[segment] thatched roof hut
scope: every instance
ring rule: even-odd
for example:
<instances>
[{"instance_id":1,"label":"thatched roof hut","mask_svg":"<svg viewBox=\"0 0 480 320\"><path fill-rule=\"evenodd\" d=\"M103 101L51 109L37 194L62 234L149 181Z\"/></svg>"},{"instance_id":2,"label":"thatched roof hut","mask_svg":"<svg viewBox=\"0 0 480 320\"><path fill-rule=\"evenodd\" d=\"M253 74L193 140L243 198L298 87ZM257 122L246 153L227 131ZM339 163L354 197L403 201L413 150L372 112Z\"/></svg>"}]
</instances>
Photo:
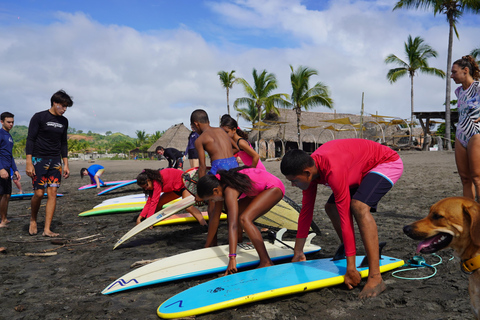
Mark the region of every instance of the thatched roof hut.
<instances>
[{"instance_id":1,"label":"thatched roof hut","mask_svg":"<svg viewBox=\"0 0 480 320\"><path fill-rule=\"evenodd\" d=\"M176 124L167 129L165 133L147 150L149 153L155 153L156 146L161 146L165 148L174 148L182 152L184 152L187 146L188 142L188 138L191 132L191 130L186 127L183 123L179 123L181 124Z\"/></svg>"}]
</instances>

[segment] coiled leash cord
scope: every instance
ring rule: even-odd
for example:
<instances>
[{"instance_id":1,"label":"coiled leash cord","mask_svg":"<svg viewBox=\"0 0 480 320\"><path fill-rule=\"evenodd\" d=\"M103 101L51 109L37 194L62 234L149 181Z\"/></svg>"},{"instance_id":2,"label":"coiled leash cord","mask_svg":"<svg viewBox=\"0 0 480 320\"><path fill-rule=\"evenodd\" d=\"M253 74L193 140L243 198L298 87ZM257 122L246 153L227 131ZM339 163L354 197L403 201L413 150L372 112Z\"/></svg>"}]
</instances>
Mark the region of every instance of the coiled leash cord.
<instances>
[{"instance_id":1,"label":"coiled leash cord","mask_svg":"<svg viewBox=\"0 0 480 320\"><path fill-rule=\"evenodd\" d=\"M437 263L430 265L426 263L424 258L420 256L415 256L411 259L407 261L407 263L403 266L407 266L412 268L408 268L399 270L392 272L392 276L396 278L408 280L419 280L428 279L436 275L437 271L437 270L436 266L442 263L443 259L438 255L434 253L431 255L434 256L438 258L439 260ZM433 270L433 274L427 276L421 277L404 277L396 275L397 274L403 272L419 269L417 268L423 268L425 267L430 268ZM448 260L450 261L454 258L453 256Z\"/></svg>"}]
</instances>

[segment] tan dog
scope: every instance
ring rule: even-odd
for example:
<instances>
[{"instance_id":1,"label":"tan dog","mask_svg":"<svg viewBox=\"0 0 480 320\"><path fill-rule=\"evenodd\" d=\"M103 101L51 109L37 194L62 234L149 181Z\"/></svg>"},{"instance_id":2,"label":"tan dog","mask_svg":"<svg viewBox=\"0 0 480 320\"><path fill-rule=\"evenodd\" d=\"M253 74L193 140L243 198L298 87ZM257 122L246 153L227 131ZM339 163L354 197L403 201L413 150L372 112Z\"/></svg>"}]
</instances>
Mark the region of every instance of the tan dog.
<instances>
[{"instance_id":1,"label":"tan dog","mask_svg":"<svg viewBox=\"0 0 480 320\"><path fill-rule=\"evenodd\" d=\"M433 253L448 246L454 249L455 255L461 259L461 270L469 275L469 292L472 307L476 317L480 320L480 204L471 199L462 197L451 197L439 201L431 206L430 211L427 217L404 227L403 230L406 235L416 240L424 240L417 246L417 252L426 253Z\"/></svg>"}]
</instances>

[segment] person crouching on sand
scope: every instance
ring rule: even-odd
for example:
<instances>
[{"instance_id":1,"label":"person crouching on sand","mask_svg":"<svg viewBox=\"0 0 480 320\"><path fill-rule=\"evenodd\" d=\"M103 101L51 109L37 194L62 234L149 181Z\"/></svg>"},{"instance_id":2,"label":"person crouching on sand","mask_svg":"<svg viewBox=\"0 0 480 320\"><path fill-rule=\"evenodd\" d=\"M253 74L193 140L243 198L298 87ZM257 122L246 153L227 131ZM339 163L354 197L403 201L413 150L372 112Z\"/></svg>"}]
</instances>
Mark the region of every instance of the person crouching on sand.
<instances>
[{"instance_id":1,"label":"person crouching on sand","mask_svg":"<svg viewBox=\"0 0 480 320\"><path fill-rule=\"evenodd\" d=\"M167 203L180 197L185 198L191 195L184 186L182 177L183 171L179 169L168 168L158 170L144 169L137 177L137 184L145 190L145 194L149 196L144 207L137 219L136 224L158 212ZM207 227L207 224L200 211L195 206L190 206L185 210L188 212L198 221L200 225Z\"/></svg>"},{"instance_id":2,"label":"person crouching on sand","mask_svg":"<svg viewBox=\"0 0 480 320\"><path fill-rule=\"evenodd\" d=\"M217 174L208 174L199 179L197 186L197 196L203 200L218 201L224 201L226 206L229 232L229 263L225 275L237 272L236 263L236 255L237 243L242 240L243 229L245 231L253 244L260 258L260 262L259 267L267 267L273 265L265 246L261 233L253 222L259 217L265 214L281 200L285 193L285 188L280 179L266 171L254 168L242 167L228 170L219 170ZM215 215L209 219L219 220L219 216ZM214 232L217 230L208 230Z\"/></svg>"}]
</instances>

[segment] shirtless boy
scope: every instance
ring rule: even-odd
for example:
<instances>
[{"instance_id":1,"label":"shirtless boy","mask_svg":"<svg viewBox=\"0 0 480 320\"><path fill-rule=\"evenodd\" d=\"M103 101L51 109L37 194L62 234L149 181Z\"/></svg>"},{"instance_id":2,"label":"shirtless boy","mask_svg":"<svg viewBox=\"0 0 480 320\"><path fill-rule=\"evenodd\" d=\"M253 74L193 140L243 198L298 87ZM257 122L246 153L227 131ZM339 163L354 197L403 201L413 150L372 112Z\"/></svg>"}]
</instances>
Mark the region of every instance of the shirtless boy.
<instances>
[{"instance_id":1,"label":"shirtless boy","mask_svg":"<svg viewBox=\"0 0 480 320\"><path fill-rule=\"evenodd\" d=\"M190 120L192 128L200 135L195 142L195 147L198 153L199 161L199 178L203 177L206 173L206 165L205 152L207 152L211 160L211 168L208 174L216 174L219 169L228 170L239 166L234 155L237 149L230 138L223 129L216 127L211 127L207 113L203 109L198 109L192 112ZM210 201L208 206L209 224L209 229L205 247L215 246L217 243L217 233L223 202L216 202Z\"/></svg>"}]
</instances>

